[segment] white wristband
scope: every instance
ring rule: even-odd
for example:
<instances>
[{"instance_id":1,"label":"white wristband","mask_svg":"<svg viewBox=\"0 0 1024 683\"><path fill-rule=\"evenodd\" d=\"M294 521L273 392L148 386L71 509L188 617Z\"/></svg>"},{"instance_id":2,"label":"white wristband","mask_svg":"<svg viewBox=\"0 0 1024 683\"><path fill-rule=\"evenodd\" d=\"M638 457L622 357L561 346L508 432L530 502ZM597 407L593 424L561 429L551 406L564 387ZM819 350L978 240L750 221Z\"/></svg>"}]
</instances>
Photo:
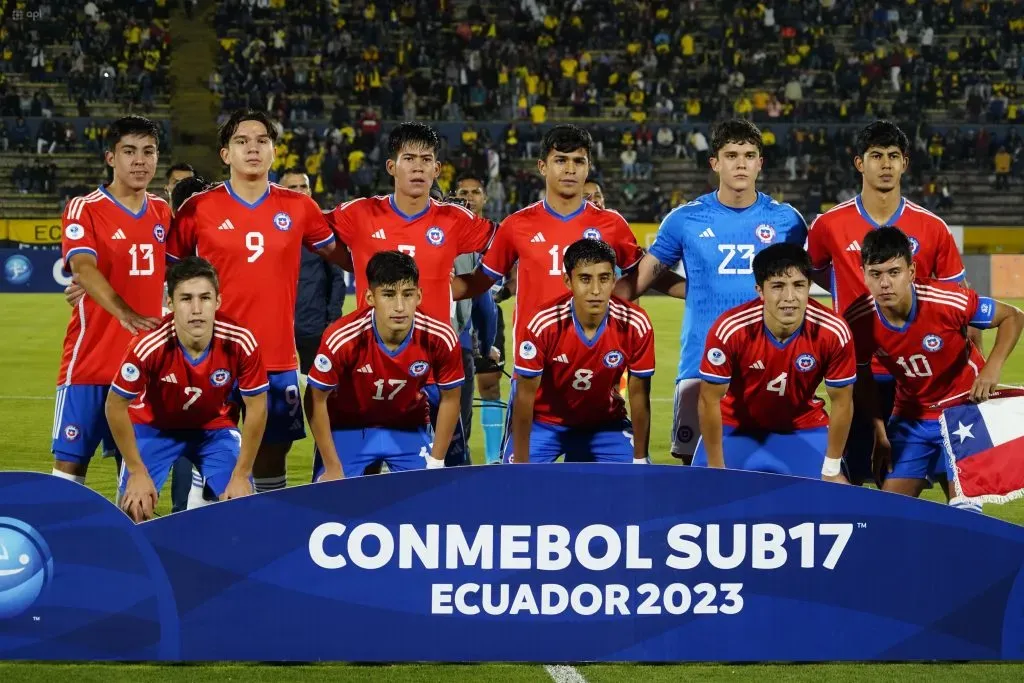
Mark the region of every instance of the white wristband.
<instances>
[{"instance_id":1,"label":"white wristband","mask_svg":"<svg viewBox=\"0 0 1024 683\"><path fill-rule=\"evenodd\" d=\"M831 477L838 476L841 472L841 458L832 458L826 457L823 462L821 472L822 476Z\"/></svg>"},{"instance_id":2,"label":"white wristband","mask_svg":"<svg viewBox=\"0 0 1024 683\"><path fill-rule=\"evenodd\" d=\"M635 458L634 456L632 463L635 464L650 464L650 459L649 457L643 458Z\"/></svg>"},{"instance_id":3,"label":"white wristband","mask_svg":"<svg viewBox=\"0 0 1024 683\"><path fill-rule=\"evenodd\" d=\"M445 464L444 460L439 460L429 455L426 459L426 469L433 469L444 468Z\"/></svg>"}]
</instances>

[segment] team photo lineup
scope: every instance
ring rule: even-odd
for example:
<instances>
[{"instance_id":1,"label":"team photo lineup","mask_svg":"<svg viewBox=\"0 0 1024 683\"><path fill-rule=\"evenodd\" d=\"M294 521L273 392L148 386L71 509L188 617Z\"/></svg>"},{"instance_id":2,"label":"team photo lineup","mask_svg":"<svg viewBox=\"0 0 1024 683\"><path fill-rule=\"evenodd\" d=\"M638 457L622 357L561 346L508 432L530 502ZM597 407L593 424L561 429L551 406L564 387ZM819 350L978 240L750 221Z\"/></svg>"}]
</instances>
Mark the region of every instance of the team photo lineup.
<instances>
[{"instance_id":1,"label":"team photo lineup","mask_svg":"<svg viewBox=\"0 0 1024 683\"><path fill-rule=\"evenodd\" d=\"M112 181L67 203L61 223L69 318L60 365L52 437L53 475L85 484L91 459L99 453L118 461L117 504L137 523L153 518L165 483L175 512L287 486L288 451L309 432L315 444L313 469L304 483L462 465L573 462L650 465L652 424L651 400L672 402L671 454L681 466L738 469L861 485L914 497L937 484L950 505L978 513L982 506L955 495L941 416L945 408L1000 396L1003 370L1024 328L1024 312L973 290L951 230L939 216L902 196L900 180L909 160L910 141L895 123L878 119L859 130L853 163L862 178L861 193L807 222L795 208L755 189L764 161L761 130L745 119L722 120L710 129L708 157L719 188L670 210L649 249L642 248L626 219L609 207L590 175L595 143L585 128L554 124L536 147L544 198L495 223L484 217L485 181L471 174L456 177L447 196L438 189L440 135L427 124L406 122L388 129L386 170L395 182L389 195L356 198L324 212L312 198L307 173L289 168L270 181L279 128L265 112L240 109L220 126L219 153L230 179L209 184L184 163L171 168L166 200L148 190L157 171L160 130L146 118L130 114L111 123L103 141ZM673 395L652 396L656 324L644 309L655 294L685 301L677 365ZM309 267L341 287L354 280L354 310L310 334L301 333L302 278ZM467 443L477 409L485 451L471 462ZM994 330L994 341L983 349L981 330ZM511 317L496 304L515 296ZM815 299L815 285L831 296Z\"/></svg>"}]
</instances>

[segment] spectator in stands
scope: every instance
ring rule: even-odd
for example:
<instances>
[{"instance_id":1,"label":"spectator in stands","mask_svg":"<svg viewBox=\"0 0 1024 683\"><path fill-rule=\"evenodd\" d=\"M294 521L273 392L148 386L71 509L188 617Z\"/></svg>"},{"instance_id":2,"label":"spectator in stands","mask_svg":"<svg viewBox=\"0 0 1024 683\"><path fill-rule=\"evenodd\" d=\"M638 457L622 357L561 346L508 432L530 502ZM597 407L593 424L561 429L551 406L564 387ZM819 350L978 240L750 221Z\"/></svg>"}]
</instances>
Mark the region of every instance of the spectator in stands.
<instances>
[{"instance_id":1,"label":"spectator in stands","mask_svg":"<svg viewBox=\"0 0 1024 683\"><path fill-rule=\"evenodd\" d=\"M36 154L43 154L44 150L49 154L53 154L58 143L57 126L54 120L50 118L44 118L40 123L37 132L37 145Z\"/></svg>"},{"instance_id":2,"label":"spectator in stands","mask_svg":"<svg viewBox=\"0 0 1024 683\"><path fill-rule=\"evenodd\" d=\"M620 153L621 169L624 180L631 180L635 177L637 169L637 153L632 143Z\"/></svg>"},{"instance_id":3,"label":"spectator in stands","mask_svg":"<svg viewBox=\"0 0 1024 683\"><path fill-rule=\"evenodd\" d=\"M27 194L31 187L31 182L28 168L23 162L19 162L15 167L12 173L12 180L19 193L23 194Z\"/></svg>"},{"instance_id":4,"label":"spectator in stands","mask_svg":"<svg viewBox=\"0 0 1024 683\"><path fill-rule=\"evenodd\" d=\"M995 176L995 188L998 189L1008 190L1010 186L1010 175L1012 158L1005 147L1000 147L993 160Z\"/></svg>"}]
</instances>

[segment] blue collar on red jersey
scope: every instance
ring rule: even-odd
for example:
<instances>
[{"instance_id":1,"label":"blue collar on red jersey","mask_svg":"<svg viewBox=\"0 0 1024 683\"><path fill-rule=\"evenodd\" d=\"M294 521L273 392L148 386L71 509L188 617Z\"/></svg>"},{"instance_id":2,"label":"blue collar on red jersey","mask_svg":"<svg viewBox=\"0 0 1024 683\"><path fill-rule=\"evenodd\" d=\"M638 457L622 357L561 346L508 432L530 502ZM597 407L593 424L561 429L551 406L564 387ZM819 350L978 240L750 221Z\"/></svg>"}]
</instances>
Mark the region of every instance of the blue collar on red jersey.
<instances>
[{"instance_id":1,"label":"blue collar on red jersey","mask_svg":"<svg viewBox=\"0 0 1024 683\"><path fill-rule=\"evenodd\" d=\"M806 313L803 320L802 320L800 325L784 342L780 342L770 330L767 326L762 317L762 324L764 329L764 333L769 342L779 349L784 349L802 333L806 319Z\"/></svg>"},{"instance_id":2,"label":"blue collar on red jersey","mask_svg":"<svg viewBox=\"0 0 1024 683\"><path fill-rule=\"evenodd\" d=\"M574 303L570 303L570 310L574 327L579 339L588 347L594 346L601 337L607 326L609 313L608 310L598 327L592 339L588 339L575 313Z\"/></svg>"},{"instance_id":3,"label":"blue collar on red jersey","mask_svg":"<svg viewBox=\"0 0 1024 683\"><path fill-rule=\"evenodd\" d=\"M875 229L884 227L875 222L865 209L862 202L862 197L859 193L855 198L855 204L860 215ZM906 205L906 199L902 197L895 213L885 222L885 225L893 225L901 217Z\"/></svg>"},{"instance_id":4,"label":"blue collar on red jersey","mask_svg":"<svg viewBox=\"0 0 1024 683\"><path fill-rule=\"evenodd\" d=\"M194 359L179 339L178 344L182 354L186 360L191 366L195 367L202 363L208 356L212 348L213 340L212 337L210 342L198 358Z\"/></svg>"},{"instance_id":5,"label":"blue collar on red jersey","mask_svg":"<svg viewBox=\"0 0 1024 683\"><path fill-rule=\"evenodd\" d=\"M225 181L224 184L226 190L229 196L236 201L249 209L255 209L269 196L271 189L269 182L264 193L256 202L250 203L246 201L236 194L231 186L230 181Z\"/></svg>"},{"instance_id":6,"label":"blue collar on red jersey","mask_svg":"<svg viewBox=\"0 0 1024 683\"><path fill-rule=\"evenodd\" d=\"M556 211L549 205L545 199L542 203L544 209L552 216L564 222L566 222L580 215L585 210L587 203L586 201L582 201L580 207L569 214L561 214Z\"/></svg>"},{"instance_id":7,"label":"blue collar on red jersey","mask_svg":"<svg viewBox=\"0 0 1024 683\"><path fill-rule=\"evenodd\" d=\"M910 325L916 318L918 310L918 301L916 287L913 283L911 286L912 304L908 318L902 326L898 327L891 324L882 313L877 302L875 304L876 314L881 322L886 328L895 332L902 333L906 331Z\"/></svg>"},{"instance_id":8,"label":"blue collar on red jersey","mask_svg":"<svg viewBox=\"0 0 1024 683\"><path fill-rule=\"evenodd\" d=\"M132 218L137 219L141 218L146 213L148 206L148 197L145 197L141 208L138 213L132 211L120 202L110 193L105 185L100 185L98 190L117 206L124 211L129 214Z\"/></svg>"},{"instance_id":9,"label":"blue collar on red jersey","mask_svg":"<svg viewBox=\"0 0 1024 683\"><path fill-rule=\"evenodd\" d=\"M413 221L425 215L431 209L431 202L428 200L426 207L418 213L413 215L407 214L401 211L398 207L393 194L388 195L388 202L391 209L400 217L409 222Z\"/></svg>"},{"instance_id":10,"label":"blue collar on red jersey","mask_svg":"<svg viewBox=\"0 0 1024 683\"><path fill-rule=\"evenodd\" d=\"M415 328L415 314L414 314L413 324L410 328L406 337L396 349L392 351L387 347L378 331L375 320L375 312L371 316L371 323L375 340L382 351L392 358L396 357L404 351L411 341Z\"/></svg>"}]
</instances>

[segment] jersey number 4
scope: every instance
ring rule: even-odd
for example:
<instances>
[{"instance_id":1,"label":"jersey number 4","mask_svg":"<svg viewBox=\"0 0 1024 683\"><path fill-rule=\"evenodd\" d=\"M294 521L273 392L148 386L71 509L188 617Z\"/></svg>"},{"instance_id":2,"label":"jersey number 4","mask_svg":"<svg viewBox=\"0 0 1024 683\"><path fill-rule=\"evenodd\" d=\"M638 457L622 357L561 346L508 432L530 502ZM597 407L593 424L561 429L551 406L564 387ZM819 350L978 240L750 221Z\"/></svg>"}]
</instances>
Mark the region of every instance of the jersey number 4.
<instances>
[{"instance_id":1,"label":"jersey number 4","mask_svg":"<svg viewBox=\"0 0 1024 683\"><path fill-rule=\"evenodd\" d=\"M749 244L718 244L719 251L724 253L724 257L718 267L718 274L750 274L753 272L752 265L755 253L755 249L753 245Z\"/></svg>"},{"instance_id":2,"label":"jersey number 4","mask_svg":"<svg viewBox=\"0 0 1024 683\"><path fill-rule=\"evenodd\" d=\"M766 389L771 392L776 393L780 396L784 395L787 387L788 379L788 372L783 372L766 384Z\"/></svg>"}]
</instances>

